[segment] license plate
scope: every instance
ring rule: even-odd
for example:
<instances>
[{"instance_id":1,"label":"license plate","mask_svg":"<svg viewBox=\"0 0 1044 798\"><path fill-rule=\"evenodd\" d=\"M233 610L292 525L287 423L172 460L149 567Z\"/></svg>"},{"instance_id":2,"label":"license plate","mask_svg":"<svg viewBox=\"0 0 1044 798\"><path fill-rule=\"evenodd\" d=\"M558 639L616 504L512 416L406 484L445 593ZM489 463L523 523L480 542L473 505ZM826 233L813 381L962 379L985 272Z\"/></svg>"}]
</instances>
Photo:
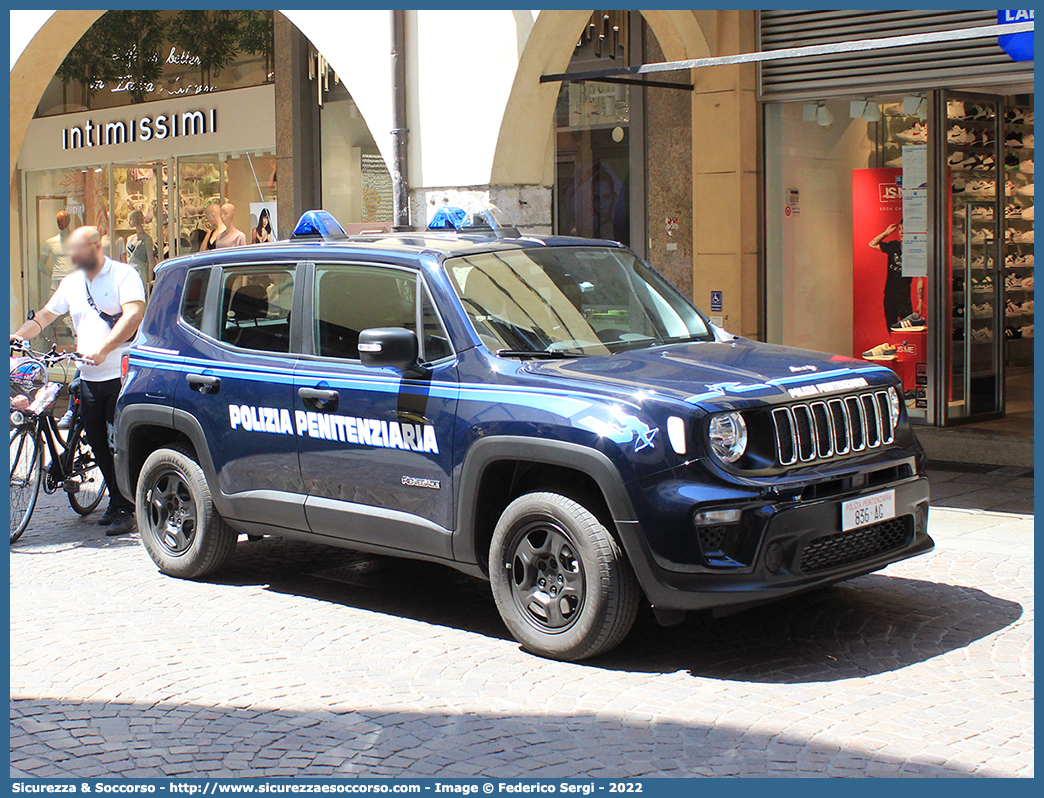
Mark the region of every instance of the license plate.
<instances>
[{"instance_id":1,"label":"license plate","mask_svg":"<svg viewBox=\"0 0 1044 798\"><path fill-rule=\"evenodd\" d=\"M895 518L895 490L884 492L848 501L842 504L842 532L886 521Z\"/></svg>"}]
</instances>

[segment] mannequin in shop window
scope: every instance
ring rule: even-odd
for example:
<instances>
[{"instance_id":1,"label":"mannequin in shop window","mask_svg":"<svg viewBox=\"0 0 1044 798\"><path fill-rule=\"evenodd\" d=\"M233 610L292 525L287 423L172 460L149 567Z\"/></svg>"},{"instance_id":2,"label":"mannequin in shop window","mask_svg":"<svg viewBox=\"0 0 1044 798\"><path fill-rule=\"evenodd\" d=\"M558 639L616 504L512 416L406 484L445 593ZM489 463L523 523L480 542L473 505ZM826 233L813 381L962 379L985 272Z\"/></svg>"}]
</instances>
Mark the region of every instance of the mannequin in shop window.
<instances>
[{"instance_id":1,"label":"mannequin in shop window","mask_svg":"<svg viewBox=\"0 0 1044 798\"><path fill-rule=\"evenodd\" d=\"M885 320L889 333L919 330L923 330L925 325L923 300L924 277L917 278L917 309L913 307L911 288L915 278L902 276L903 223L891 223L885 230L870 241L868 246L885 254L887 258L883 303Z\"/></svg>"},{"instance_id":2,"label":"mannequin in shop window","mask_svg":"<svg viewBox=\"0 0 1044 798\"><path fill-rule=\"evenodd\" d=\"M198 251L214 250L217 246L217 240L225 231L225 226L221 220L220 205L217 203L210 203L204 210L207 228L206 234L203 238L199 246Z\"/></svg>"},{"instance_id":3,"label":"mannequin in shop window","mask_svg":"<svg viewBox=\"0 0 1044 798\"><path fill-rule=\"evenodd\" d=\"M61 210L55 215L58 233L42 242L38 268L42 278L41 285L49 283L53 294L61 280L72 270L72 264L67 254L67 244L70 233L70 217L67 211Z\"/></svg>"},{"instance_id":4,"label":"mannequin in shop window","mask_svg":"<svg viewBox=\"0 0 1044 798\"><path fill-rule=\"evenodd\" d=\"M216 248L228 248L244 246L247 242L245 233L237 229L234 224L235 206L230 203L226 203L220 207L220 215L221 221L225 228L224 232L216 238Z\"/></svg>"},{"instance_id":5,"label":"mannequin in shop window","mask_svg":"<svg viewBox=\"0 0 1044 798\"><path fill-rule=\"evenodd\" d=\"M256 244L261 243L269 243L275 240L271 226L269 212L267 208L262 208L258 218L258 223L252 232L252 243Z\"/></svg>"},{"instance_id":6,"label":"mannequin in shop window","mask_svg":"<svg viewBox=\"0 0 1044 798\"><path fill-rule=\"evenodd\" d=\"M155 264L155 248L154 241L145 228L144 214L139 210L130 212L129 223L135 232L127 240L127 262L135 268L141 277L143 283L148 289Z\"/></svg>"}]
</instances>

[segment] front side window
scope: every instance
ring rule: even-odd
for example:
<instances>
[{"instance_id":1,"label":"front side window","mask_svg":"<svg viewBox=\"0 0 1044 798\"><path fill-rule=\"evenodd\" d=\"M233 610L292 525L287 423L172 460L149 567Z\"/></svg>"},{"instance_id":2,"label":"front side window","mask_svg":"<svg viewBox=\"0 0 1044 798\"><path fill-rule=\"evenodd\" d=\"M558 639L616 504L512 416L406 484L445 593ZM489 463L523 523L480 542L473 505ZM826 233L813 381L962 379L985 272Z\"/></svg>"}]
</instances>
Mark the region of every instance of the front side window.
<instances>
[{"instance_id":1,"label":"front side window","mask_svg":"<svg viewBox=\"0 0 1044 798\"><path fill-rule=\"evenodd\" d=\"M448 337L417 274L407 270L365 265L317 265L315 285L315 351L319 356L353 360L359 360L358 343L359 333L370 328L396 327L408 329L419 335L419 344L422 361L434 361L452 354ZM420 305L422 331L418 334L418 301Z\"/></svg>"},{"instance_id":2,"label":"front side window","mask_svg":"<svg viewBox=\"0 0 1044 798\"><path fill-rule=\"evenodd\" d=\"M696 310L676 289L628 250L606 247L556 247L525 249L447 259L445 266L455 289L483 343L493 351L564 356L599 355L681 341L713 340L708 326Z\"/></svg>"},{"instance_id":3,"label":"front side window","mask_svg":"<svg viewBox=\"0 0 1044 798\"><path fill-rule=\"evenodd\" d=\"M251 267L226 269L223 275L222 310L220 324L220 340L231 345L247 349L283 353L290 352L290 321L295 273L293 267L274 267L262 268Z\"/></svg>"}]
</instances>

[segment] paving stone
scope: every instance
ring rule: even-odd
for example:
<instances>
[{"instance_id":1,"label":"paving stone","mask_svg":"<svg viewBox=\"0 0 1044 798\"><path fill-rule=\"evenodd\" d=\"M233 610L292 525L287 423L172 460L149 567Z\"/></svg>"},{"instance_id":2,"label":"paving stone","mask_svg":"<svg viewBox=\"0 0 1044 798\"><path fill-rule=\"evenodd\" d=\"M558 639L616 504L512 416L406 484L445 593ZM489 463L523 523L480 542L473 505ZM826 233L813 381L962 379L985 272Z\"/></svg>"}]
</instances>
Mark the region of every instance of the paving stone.
<instances>
[{"instance_id":1,"label":"paving stone","mask_svg":"<svg viewBox=\"0 0 1044 798\"><path fill-rule=\"evenodd\" d=\"M1033 776L1033 530L1030 516L940 506L1019 502L1017 476L993 474L995 485L957 476L941 479L930 526L937 550L850 582L719 619L698 615L665 630L645 611L621 648L592 662L556 663L526 655L506 634L486 584L444 568L275 539L240 544L229 568L203 582L162 577L133 537L108 540L94 523L74 517L61 497L43 497L29 532L11 550L11 777L224 777L352 775L526 776L1012 776ZM332 568L353 575L349 583L328 578Z\"/></svg>"}]
</instances>

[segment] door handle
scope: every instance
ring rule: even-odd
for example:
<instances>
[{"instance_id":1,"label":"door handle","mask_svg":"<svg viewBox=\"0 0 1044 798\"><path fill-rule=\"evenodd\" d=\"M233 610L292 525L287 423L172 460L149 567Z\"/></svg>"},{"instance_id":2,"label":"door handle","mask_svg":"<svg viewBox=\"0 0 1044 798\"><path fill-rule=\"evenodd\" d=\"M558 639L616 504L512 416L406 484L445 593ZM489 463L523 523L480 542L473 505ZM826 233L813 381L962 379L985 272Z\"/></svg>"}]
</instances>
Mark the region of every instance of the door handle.
<instances>
[{"instance_id":1,"label":"door handle","mask_svg":"<svg viewBox=\"0 0 1044 798\"><path fill-rule=\"evenodd\" d=\"M193 389L205 394L217 393L220 387L221 382L220 378L212 375L200 374L187 374L186 379L188 383Z\"/></svg>"},{"instance_id":2,"label":"door handle","mask_svg":"<svg viewBox=\"0 0 1044 798\"><path fill-rule=\"evenodd\" d=\"M339 396L338 391L329 389L301 387L298 391L299 397L307 404L314 407L318 410L330 411L334 411L338 408Z\"/></svg>"}]
</instances>

